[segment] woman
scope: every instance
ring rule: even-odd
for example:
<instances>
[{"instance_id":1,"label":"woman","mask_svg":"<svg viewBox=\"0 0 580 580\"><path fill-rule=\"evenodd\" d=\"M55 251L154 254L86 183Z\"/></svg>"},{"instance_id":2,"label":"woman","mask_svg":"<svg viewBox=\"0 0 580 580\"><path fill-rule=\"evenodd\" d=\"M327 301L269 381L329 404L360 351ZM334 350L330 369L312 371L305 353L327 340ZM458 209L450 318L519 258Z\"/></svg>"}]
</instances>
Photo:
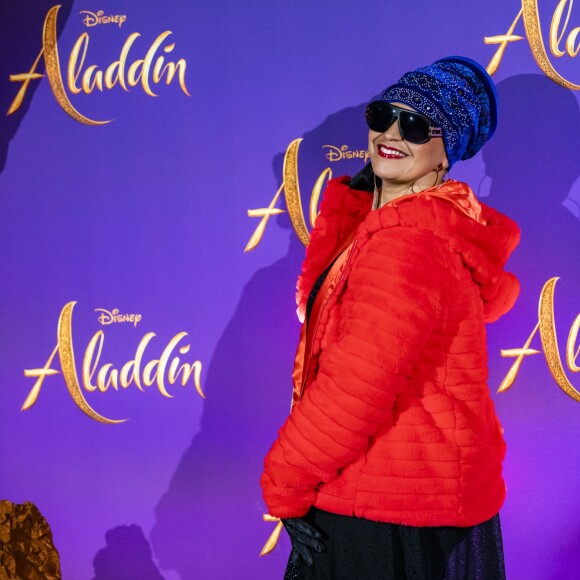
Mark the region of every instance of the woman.
<instances>
[{"instance_id":1,"label":"woman","mask_svg":"<svg viewBox=\"0 0 580 580\"><path fill-rule=\"evenodd\" d=\"M498 512L506 496L501 471L505 445L488 388L485 326L512 308L519 290L518 282L503 266L519 240L519 228L510 219L477 200L466 184L442 178L454 162L474 156L495 131L497 116L496 94L492 80L480 65L464 57L450 57L406 74L366 109L371 165L352 180L345 177L329 181L298 283L298 307L307 317L295 363L293 409L266 458L261 484L270 515L281 518L293 544L285 578L382 579L505 578Z\"/></svg>"}]
</instances>

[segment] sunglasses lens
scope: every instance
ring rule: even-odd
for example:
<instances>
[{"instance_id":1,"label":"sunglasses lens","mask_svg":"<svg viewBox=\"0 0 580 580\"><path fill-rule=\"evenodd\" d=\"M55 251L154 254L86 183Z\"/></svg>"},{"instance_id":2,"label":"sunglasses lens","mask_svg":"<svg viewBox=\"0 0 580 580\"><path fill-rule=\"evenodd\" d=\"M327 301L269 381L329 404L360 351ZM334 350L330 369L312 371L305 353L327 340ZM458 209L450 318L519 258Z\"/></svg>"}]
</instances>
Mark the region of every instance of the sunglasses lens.
<instances>
[{"instance_id":1,"label":"sunglasses lens","mask_svg":"<svg viewBox=\"0 0 580 580\"><path fill-rule=\"evenodd\" d=\"M376 101L368 105L366 112L366 120L368 125L371 130L382 133L386 131L392 124L397 116L399 119L399 125L402 138L414 144L421 144L427 142L430 138L429 134L430 126L429 122L421 115L410 111L404 110L394 107L387 103Z\"/></svg>"},{"instance_id":2,"label":"sunglasses lens","mask_svg":"<svg viewBox=\"0 0 580 580\"><path fill-rule=\"evenodd\" d=\"M429 140L429 124L423 116L409 112L402 112L400 116L400 124L402 137L409 142L416 144L420 144Z\"/></svg>"},{"instance_id":3,"label":"sunglasses lens","mask_svg":"<svg viewBox=\"0 0 580 580\"><path fill-rule=\"evenodd\" d=\"M393 122L395 115L394 109L390 106L384 103L373 102L366 108L366 120L369 127L372 131L380 132L381 133L387 130Z\"/></svg>"}]
</instances>

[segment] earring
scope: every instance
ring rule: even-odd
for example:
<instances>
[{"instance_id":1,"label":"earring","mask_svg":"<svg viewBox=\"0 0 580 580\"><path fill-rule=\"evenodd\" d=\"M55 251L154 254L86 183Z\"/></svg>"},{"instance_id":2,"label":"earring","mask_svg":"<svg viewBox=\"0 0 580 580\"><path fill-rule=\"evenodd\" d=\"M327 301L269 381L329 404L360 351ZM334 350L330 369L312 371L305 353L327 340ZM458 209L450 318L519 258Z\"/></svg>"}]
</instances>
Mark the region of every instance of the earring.
<instances>
[{"instance_id":1,"label":"earring","mask_svg":"<svg viewBox=\"0 0 580 580\"><path fill-rule=\"evenodd\" d=\"M437 172L436 173L436 178L434 183L432 187L436 186L439 179L439 174L442 170L444 176L447 171L448 171L448 167L446 168L443 167L443 163L440 163L433 171Z\"/></svg>"},{"instance_id":2,"label":"earring","mask_svg":"<svg viewBox=\"0 0 580 580\"><path fill-rule=\"evenodd\" d=\"M373 175L374 189L374 193L372 206L372 210L378 209L380 201L380 195L382 188L382 180L374 174Z\"/></svg>"}]
</instances>

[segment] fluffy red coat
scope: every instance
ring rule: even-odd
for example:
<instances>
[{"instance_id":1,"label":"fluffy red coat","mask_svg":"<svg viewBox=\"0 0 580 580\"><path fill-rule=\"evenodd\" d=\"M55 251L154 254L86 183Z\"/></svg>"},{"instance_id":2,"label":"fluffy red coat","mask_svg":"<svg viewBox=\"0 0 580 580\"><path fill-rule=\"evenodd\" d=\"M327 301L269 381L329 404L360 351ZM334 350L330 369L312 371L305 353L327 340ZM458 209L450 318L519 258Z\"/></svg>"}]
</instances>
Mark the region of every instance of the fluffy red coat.
<instances>
[{"instance_id":1,"label":"fluffy red coat","mask_svg":"<svg viewBox=\"0 0 580 580\"><path fill-rule=\"evenodd\" d=\"M465 184L450 180L440 188L437 197L421 194L398 199L371 213L370 194L350 189L348 177L329 181L298 284L299 309L303 309L308 293L338 243L356 226L356 242L345 268L344 277L321 316L313 348L315 372L310 374L302 397L286 421L267 456L261 483L269 514L280 517L303 516L312 505L334 513L418 526L468 526L483 522L498 512L505 498L505 485L500 471L506 447L486 381L488 375L485 326L511 308L520 288L514 276L504 271L504 263L519 241L519 227L504 215L477 201ZM460 210L457 200L477 205L479 221ZM439 196L446 192L456 200L453 204Z\"/></svg>"}]
</instances>

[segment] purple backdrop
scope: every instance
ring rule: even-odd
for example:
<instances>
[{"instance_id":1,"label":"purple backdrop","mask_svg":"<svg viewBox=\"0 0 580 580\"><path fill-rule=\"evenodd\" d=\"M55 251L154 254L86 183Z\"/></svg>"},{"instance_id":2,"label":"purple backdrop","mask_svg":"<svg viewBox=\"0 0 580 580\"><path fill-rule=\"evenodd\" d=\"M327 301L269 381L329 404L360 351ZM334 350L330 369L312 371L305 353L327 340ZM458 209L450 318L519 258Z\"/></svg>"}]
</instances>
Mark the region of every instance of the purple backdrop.
<instances>
[{"instance_id":1,"label":"purple backdrop","mask_svg":"<svg viewBox=\"0 0 580 580\"><path fill-rule=\"evenodd\" d=\"M0 42L0 230L2 285L1 315L0 496L18 503L29 499L38 506L51 525L65 578L281 578L289 550L286 537L266 559L257 557L274 524L261 521L265 510L258 483L263 458L289 410L291 368L298 330L293 292L304 249L284 212L269 219L260 242L250 253L243 251L260 220L246 212L268 206L281 184L283 156L290 142L302 136L298 162L303 205L306 211L315 180L328 167L334 176L362 169L361 158L335 160L337 149L365 150L364 104L405 71L447 55L464 54L488 65L498 46L484 44L484 37L506 34L522 5L516 0L409 2L260 2L62 1L56 27L65 93L72 106L88 119L113 121L93 126L71 118L57 101L47 77L31 80L16 113L5 116L23 84L8 77L30 71L41 49L43 24L52 2L12 0L3 3ZM522 241L509 265L521 280L523 292L515 308L489 330L490 389L495 393L514 360L500 357L501 349L522 348L538 319L537 303L544 283L556 275L555 318L562 360L569 330L580 309L580 274L574 262L580 243L580 189L577 157L580 116L577 93L548 79L532 54L537 38L510 43L495 75L501 104L499 131L481 156L455 167L450 177L467 181L485 201L516 219L522 228ZM575 444L580 406L555 383L537 335L530 346L542 352L525 357L512 389L494 397L509 448L505 468L509 496L501 513L509 578L576 578L580 558L579 446ZM174 384L165 376L166 397L157 385L81 392L92 409L109 419L129 419L121 424L103 424L82 413L60 374L46 376L33 407L20 411L36 380L23 372L44 367L57 344L59 315L72 300L72 340L79 377L88 343L99 330L103 335L99 369L108 362L118 369L133 358L146 333L155 333L142 353L143 366L157 359L176 334L185 333L169 358L190 364L200 360L202 397L191 380ZM126 73L164 31L170 31L154 55L185 66L183 82L151 84L152 97L139 85L74 94L66 78L70 54L81 34L87 34L85 59L76 86L90 65L105 69L118 58L130 34L139 33L128 52ZM580 83L579 60L551 55L549 60L564 79ZM142 316L140 320L101 325L97 309ZM556 2L538 1L545 45ZM562 48L580 17L570 0L570 22L555 29ZM98 10L127 19L86 27ZM42 56L35 72L46 73ZM521 20L514 33L526 36ZM51 368L61 371L57 354ZM281 195L276 207L286 209Z\"/></svg>"}]
</instances>

